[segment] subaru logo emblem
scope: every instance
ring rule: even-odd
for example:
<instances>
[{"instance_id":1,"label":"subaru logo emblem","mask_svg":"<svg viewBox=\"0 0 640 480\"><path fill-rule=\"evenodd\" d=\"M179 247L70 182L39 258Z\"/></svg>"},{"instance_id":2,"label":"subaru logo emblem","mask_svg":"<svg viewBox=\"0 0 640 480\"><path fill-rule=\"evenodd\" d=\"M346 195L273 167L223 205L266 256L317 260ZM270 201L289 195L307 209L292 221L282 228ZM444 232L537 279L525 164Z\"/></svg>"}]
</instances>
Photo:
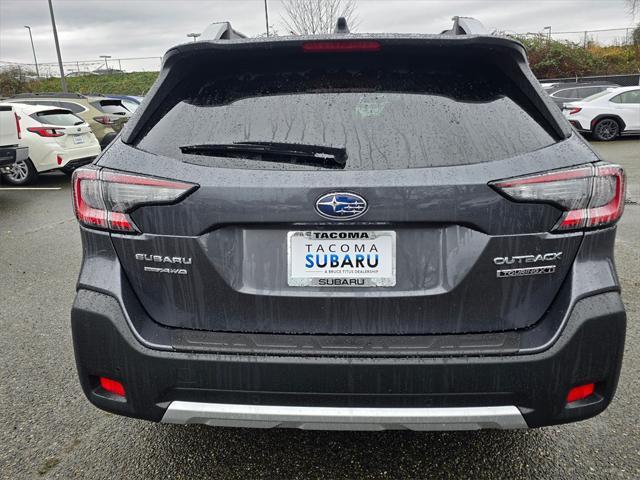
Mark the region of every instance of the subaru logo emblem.
<instances>
[{"instance_id":1,"label":"subaru logo emblem","mask_svg":"<svg viewBox=\"0 0 640 480\"><path fill-rule=\"evenodd\" d=\"M333 192L322 195L316 202L316 210L318 214L326 218L334 220L348 220L357 218L365 214L368 208L368 204L362 196L353 193L343 192Z\"/></svg>"}]
</instances>

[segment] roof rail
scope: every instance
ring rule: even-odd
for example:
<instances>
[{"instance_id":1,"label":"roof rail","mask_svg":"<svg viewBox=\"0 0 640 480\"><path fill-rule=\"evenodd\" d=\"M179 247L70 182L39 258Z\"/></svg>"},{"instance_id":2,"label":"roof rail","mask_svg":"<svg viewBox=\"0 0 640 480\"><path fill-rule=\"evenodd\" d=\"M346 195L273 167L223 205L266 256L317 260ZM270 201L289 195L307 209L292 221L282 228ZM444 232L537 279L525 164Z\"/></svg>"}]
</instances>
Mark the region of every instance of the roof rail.
<instances>
[{"instance_id":1,"label":"roof rail","mask_svg":"<svg viewBox=\"0 0 640 480\"><path fill-rule=\"evenodd\" d=\"M209 25L202 33L198 40L198 41L215 40L226 40L247 38L246 35L234 30L229 22L214 22Z\"/></svg>"},{"instance_id":2,"label":"roof rail","mask_svg":"<svg viewBox=\"0 0 640 480\"><path fill-rule=\"evenodd\" d=\"M441 34L458 35L489 35L490 33L479 20L471 17L466 17L454 16L452 19L454 23L452 29L442 31Z\"/></svg>"},{"instance_id":3,"label":"roof rail","mask_svg":"<svg viewBox=\"0 0 640 480\"><path fill-rule=\"evenodd\" d=\"M86 98L86 96L78 93L49 92L33 92L29 93L24 93L16 94L10 98L30 98L45 97L68 98Z\"/></svg>"}]
</instances>

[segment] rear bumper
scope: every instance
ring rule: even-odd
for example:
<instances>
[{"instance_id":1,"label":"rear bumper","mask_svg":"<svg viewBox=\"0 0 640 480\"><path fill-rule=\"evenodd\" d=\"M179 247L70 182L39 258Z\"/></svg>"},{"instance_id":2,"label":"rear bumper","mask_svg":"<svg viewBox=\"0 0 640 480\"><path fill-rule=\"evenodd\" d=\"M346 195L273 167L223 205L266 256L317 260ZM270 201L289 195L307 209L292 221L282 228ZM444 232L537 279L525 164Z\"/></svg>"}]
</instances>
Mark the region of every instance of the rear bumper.
<instances>
[{"instance_id":1,"label":"rear bumper","mask_svg":"<svg viewBox=\"0 0 640 480\"><path fill-rule=\"evenodd\" d=\"M27 160L29 151L28 147L2 147L0 150L0 169L4 169L9 168L17 161Z\"/></svg>"},{"instance_id":2,"label":"rear bumper","mask_svg":"<svg viewBox=\"0 0 640 480\"><path fill-rule=\"evenodd\" d=\"M156 421L232 426L285 427L358 430L367 429L405 428L428 430L535 427L581 420L598 414L608 406L615 392L623 353L626 319L618 292L604 293L578 300L555 343L539 353L477 356L412 356L402 357L224 354L164 351L141 345L129 326L119 303L114 297L88 290L79 290L72 312L72 325L77 367L84 392L93 404L110 412ZM565 399L570 387L595 382L597 390L590 397L567 405ZM99 386L100 375L117 380L125 386L126 400L113 396Z\"/></svg>"},{"instance_id":3,"label":"rear bumper","mask_svg":"<svg viewBox=\"0 0 640 480\"><path fill-rule=\"evenodd\" d=\"M450 430L509 429L526 428L527 425L520 411L514 406L396 408L321 407L272 406L268 405L224 404L174 401L169 406L162 419L163 423L187 424L192 423L202 423L213 426L223 426L261 428L288 428L334 430L375 430L404 429L420 431Z\"/></svg>"}]
</instances>

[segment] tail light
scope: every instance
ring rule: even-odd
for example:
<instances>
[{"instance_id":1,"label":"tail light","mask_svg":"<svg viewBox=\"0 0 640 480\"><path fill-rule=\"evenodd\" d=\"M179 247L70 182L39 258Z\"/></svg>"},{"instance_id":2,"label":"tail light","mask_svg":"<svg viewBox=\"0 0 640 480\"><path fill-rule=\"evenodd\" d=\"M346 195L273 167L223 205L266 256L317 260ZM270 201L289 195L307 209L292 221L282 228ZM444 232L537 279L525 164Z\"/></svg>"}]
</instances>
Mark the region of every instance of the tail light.
<instances>
[{"instance_id":1,"label":"tail light","mask_svg":"<svg viewBox=\"0 0 640 480\"><path fill-rule=\"evenodd\" d=\"M381 47L380 43L376 41L358 40L349 40L345 41L312 41L303 43L302 48L304 53L342 52L368 52L379 51Z\"/></svg>"},{"instance_id":2,"label":"tail light","mask_svg":"<svg viewBox=\"0 0 640 480\"><path fill-rule=\"evenodd\" d=\"M572 107L574 108L570 108L568 113L571 115L579 113L582 109L583 108L576 107Z\"/></svg>"},{"instance_id":3,"label":"tail light","mask_svg":"<svg viewBox=\"0 0 640 480\"><path fill-rule=\"evenodd\" d=\"M563 215L551 231L568 231L589 228L600 228L612 225L621 217L624 207L625 181L623 169L619 166L605 163L599 163L568 169L551 171L535 175L514 178L490 183L493 188L515 201L531 203L549 203L563 210Z\"/></svg>"},{"instance_id":4,"label":"tail light","mask_svg":"<svg viewBox=\"0 0 640 480\"><path fill-rule=\"evenodd\" d=\"M172 203L184 197L198 187L194 184L106 170L100 170L89 167L76 169L72 177L74 209L77 218L80 223L87 227L123 233L141 233L128 214L140 206L152 204L156 205Z\"/></svg>"},{"instance_id":5,"label":"tail light","mask_svg":"<svg viewBox=\"0 0 640 480\"><path fill-rule=\"evenodd\" d=\"M59 129L52 128L48 127L30 127L26 129L30 132L35 133L42 137L60 137L64 135L64 132Z\"/></svg>"},{"instance_id":6,"label":"tail light","mask_svg":"<svg viewBox=\"0 0 640 480\"><path fill-rule=\"evenodd\" d=\"M21 136L21 134L20 117L18 116L16 112L14 112L15 121L16 125L17 134L17 138L19 139L23 138Z\"/></svg>"},{"instance_id":7,"label":"tail light","mask_svg":"<svg viewBox=\"0 0 640 480\"><path fill-rule=\"evenodd\" d=\"M93 120L104 125L112 125L116 123L114 119L113 121L110 117L106 115L102 115L104 116L99 116L93 117Z\"/></svg>"}]
</instances>

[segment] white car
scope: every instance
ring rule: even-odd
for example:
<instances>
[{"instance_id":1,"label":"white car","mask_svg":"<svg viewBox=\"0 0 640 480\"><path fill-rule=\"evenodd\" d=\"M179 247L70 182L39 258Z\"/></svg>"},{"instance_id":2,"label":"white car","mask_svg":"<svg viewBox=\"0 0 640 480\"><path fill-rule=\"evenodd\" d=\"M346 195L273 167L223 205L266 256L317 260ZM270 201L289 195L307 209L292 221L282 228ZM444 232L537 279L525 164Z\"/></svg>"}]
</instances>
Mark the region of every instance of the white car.
<instances>
[{"instance_id":1,"label":"white car","mask_svg":"<svg viewBox=\"0 0 640 480\"><path fill-rule=\"evenodd\" d=\"M89 124L69 110L45 105L32 105L12 103L19 120L23 144L29 148L29 158L16 161L10 172L3 174L3 178L6 182L16 185L25 185L33 182L39 173L57 170L70 174L75 168L91 162L101 151L100 145L95 136L91 131Z\"/></svg>"},{"instance_id":2,"label":"white car","mask_svg":"<svg viewBox=\"0 0 640 480\"><path fill-rule=\"evenodd\" d=\"M567 103L563 104L563 112L573 126L580 132L592 134L596 140L608 141L622 135L640 135L640 86L627 87L611 88L576 102Z\"/></svg>"}]
</instances>

